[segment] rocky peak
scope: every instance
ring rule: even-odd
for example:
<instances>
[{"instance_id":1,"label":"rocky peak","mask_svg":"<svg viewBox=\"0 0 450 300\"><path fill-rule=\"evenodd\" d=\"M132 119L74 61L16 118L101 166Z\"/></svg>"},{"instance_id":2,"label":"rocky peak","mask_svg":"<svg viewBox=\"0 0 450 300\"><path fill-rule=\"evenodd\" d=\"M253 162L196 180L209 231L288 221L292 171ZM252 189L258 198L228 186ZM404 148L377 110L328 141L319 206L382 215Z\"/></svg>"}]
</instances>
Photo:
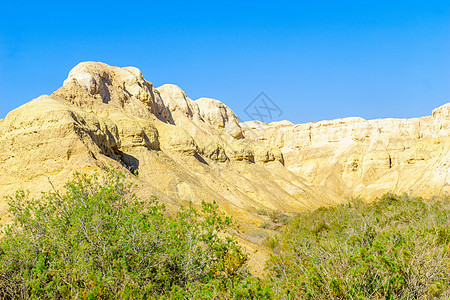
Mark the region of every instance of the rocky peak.
<instances>
[{"instance_id":1,"label":"rocky peak","mask_svg":"<svg viewBox=\"0 0 450 300\"><path fill-rule=\"evenodd\" d=\"M57 187L61 186L74 171L91 172L108 165L129 173L130 179L139 185L135 192L144 198L154 194L170 207L182 204L216 201L222 209L240 221L244 232L255 231L268 218L257 214L257 210L292 212L341 203L355 196L361 196L369 200L388 192L400 193L407 192L422 196L444 195L450 192L450 104L446 104L434 110L432 116L410 119L389 119L367 120L360 118L349 118L301 124L284 121L269 124L253 120L239 125L239 119L230 108L218 100L207 98L193 100L178 86L169 84L156 88L134 67L119 68L96 62L83 62L72 68L62 87L49 96L43 95L12 111L0 123L0 199L23 188L34 194L50 190L49 180ZM3 223L7 208L6 201L0 201L0 216Z\"/></svg>"},{"instance_id":2,"label":"rocky peak","mask_svg":"<svg viewBox=\"0 0 450 300\"><path fill-rule=\"evenodd\" d=\"M422 195L440 195L450 192L448 179L450 154L450 104L446 104L434 110L432 116L412 119L389 119L367 120L360 118L348 118L302 124L283 121L269 124L257 121L239 123L239 119L230 108L220 101L209 98L191 99L179 86L168 84L156 88L144 78L140 70L133 67L120 68L96 62L83 62L72 68L62 87L49 96L41 96L13 111L0 123L0 196L19 188L47 187L50 174L56 183L65 181L73 170L90 170L109 164L125 169L136 175L146 193L153 193L170 202L211 200L216 199L223 207L251 223L262 221L253 212L260 207L276 210L293 211L341 202L350 197L360 195L371 199L385 192L410 192ZM0 203L0 215L7 205Z\"/></svg>"}]
</instances>

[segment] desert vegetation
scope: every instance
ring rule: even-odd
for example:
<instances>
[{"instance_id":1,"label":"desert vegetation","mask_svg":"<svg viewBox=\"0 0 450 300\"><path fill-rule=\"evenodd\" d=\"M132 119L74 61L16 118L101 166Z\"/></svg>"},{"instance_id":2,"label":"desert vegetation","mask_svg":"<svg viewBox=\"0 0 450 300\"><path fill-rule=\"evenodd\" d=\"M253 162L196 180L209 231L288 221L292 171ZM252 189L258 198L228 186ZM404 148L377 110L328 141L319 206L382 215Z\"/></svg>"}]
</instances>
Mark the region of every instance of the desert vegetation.
<instances>
[{"instance_id":1,"label":"desert vegetation","mask_svg":"<svg viewBox=\"0 0 450 300\"><path fill-rule=\"evenodd\" d=\"M10 202L10 211L14 217L14 223L6 228L0 246L0 299L163 299L204 298L258 298L266 293L256 281L250 281L245 269L247 256L236 242L227 235L226 229L233 225L231 219L219 213L214 203L203 203L201 211L189 207L180 209L174 217L165 213L165 207L153 198L143 202L132 193L132 185L127 183L125 175L108 169L105 176L75 174L75 178L66 184L64 192L53 192L45 194L42 199L32 200L21 190Z\"/></svg>"},{"instance_id":2,"label":"desert vegetation","mask_svg":"<svg viewBox=\"0 0 450 300\"><path fill-rule=\"evenodd\" d=\"M373 203L365 204L359 199L354 199L351 203L299 214L278 237L266 241L273 248L275 253L267 264L268 276L274 294L284 298L327 299L450 299L450 202L446 199L423 200L417 197L411 197L405 194L401 196L387 194Z\"/></svg>"},{"instance_id":3,"label":"desert vegetation","mask_svg":"<svg viewBox=\"0 0 450 300\"><path fill-rule=\"evenodd\" d=\"M244 249L234 239L230 229L235 227L234 221L218 211L216 203L203 203L199 210L191 206L182 208L175 214L170 214L156 198L140 199L133 194L133 186L122 173L108 169L101 175L76 174L65 186L64 190L46 193L39 199L31 199L25 191L19 191L9 202L13 222L3 228L3 236L0 241L0 299L446 299L450 298L450 201L446 199L425 199L404 195L387 194L369 205L357 198L347 204L300 213L292 218L279 212L258 211L258 214L269 216L272 223L278 223L276 236L261 236L273 253L266 266L266 275L257 278L247 271L248 257ZM271 226L268 222L260 228Z\"/></svg>"}]
</instances>

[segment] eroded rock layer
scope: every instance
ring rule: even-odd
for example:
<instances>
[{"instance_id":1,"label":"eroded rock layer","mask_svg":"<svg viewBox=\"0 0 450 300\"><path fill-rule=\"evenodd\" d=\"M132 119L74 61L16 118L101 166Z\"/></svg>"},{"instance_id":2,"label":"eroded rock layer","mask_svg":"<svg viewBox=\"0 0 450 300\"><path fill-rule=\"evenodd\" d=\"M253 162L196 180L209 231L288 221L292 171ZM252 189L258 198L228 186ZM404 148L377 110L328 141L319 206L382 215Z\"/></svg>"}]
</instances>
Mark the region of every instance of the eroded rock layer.
<instances>
[{"instance_id":1,"label":"eroded rock layer","mask_svg":"<svg viewBox=\"0 0 450 300\"><path fill-rule=\"evenodd\" d=\"M449 135L450 125L450 103L433 110L432 116L410 119L389 119L365 120L361 118L349 118L295 125L287 121L268 124L255 121L243 123L244 134L250 134L262 142L276 146L281 149L286 167L292 172L305 178L307 182L315 186L321 186L347 198L354 196L361 196L370 200L387 192L401 193L405 192L423 196L444 195L450 191L448 178L450 157L449 149L450 143Z\"/></svg>"},{"instance_id":2,"label":"eroded rock layer","mask_svg":"<svg viewBox=\"0 0 450 300\"><path fill-rule=\"evenodd\" d=\"M84 62L73 68L61 88L50 95L43 95L10 112L5 119L0 119L0 215L2 223L7 222L7 201L3 196L10 196L20 189L27 189L33 195L59 187L76 171L93 172L104 166L112 166L128 173L130 178L137 183L136 193L145 199L154 194L172 208L191 202L197 205L202 201L216 201L222 209L242 223L241 241L250 251L253 266L258 266L260 274L267 251L259 243L268 233L259 226L271 220L267 214L277 211L289 213L343 202L354 196L362 196L369 200L386 192L407 192L422 196L443 195L449 193L450 125L450 103L435 109L432 116L413 119L366 120L359 118L350 118L295 125L287 121L268 124L254 121L241 124L231 109L218 100L206 98L192 100L177 86L169 84L156 88L146 80L138 69L131 67L120 68L94 62Z\"/></svg>"},{"instance_id":3,"label":"eroded rock layer","mask_svg":"<svg viewBox=\"0 0 450 300\"><path fill-rule=\"evenodd\" d=\"M443 195L449 192L448 174L449 160L450 103L435 109L431 116L413 119L393 119L365 120L361 118L350 118L295 125L287 121L268 124L255 121L240 124L238 118L229 107L216 99L202 98L193 101L178 86L167 84L157 88L143 78L142 73L135 67L118 68L95 62L84 62L73 68L61 88L52 94L39 97L9 113L0 123L0 196L10 195L20 188L35 192L51 189L50 181L59 186L75 171L91 171L109 164L133 173L142 195L155 194L168 203L175 205L188 201L198 202L215 200L226 210L247 223L254 224L261 222L261 216L255 213L258 209L277 210L291 212L342 202L354 196L361 196L370 200L386 192L407 192L424 196ZM6 201L0 201L0 216L6 213Z\"/></svg>"},{"instance_id":4,"label":"eroded rock layer","mask_svg":"<svg viewBox=\"0 0 450 300\"><path fill-rule=\"evenodd\" d=\"M39 97L9 113L0 124L0 196L10 195L19 189L29 189L32 193L51 189L50 181L57 187L65 182L74 171L89 172L103 166L112 165L131 173L139 186L137 193L143 196L155 195L172 206L190 201L197 203L216 200L223 209L245 223L256 226L263 221L263 217L255 213L259 210L292 212L345 201L341 196L323 187L313 185L284 167L284 158L280 148L249 138L245 138L237 117L230 108L217 100L204 98L193 101L176 85L166 85L156 88L144 78L139 70L131 67L121 68L94 62L84 62L73 68L61 88L52 94ZM0 216L6 213L6 201L0 201Z\"/></svg>"}]
</instances>

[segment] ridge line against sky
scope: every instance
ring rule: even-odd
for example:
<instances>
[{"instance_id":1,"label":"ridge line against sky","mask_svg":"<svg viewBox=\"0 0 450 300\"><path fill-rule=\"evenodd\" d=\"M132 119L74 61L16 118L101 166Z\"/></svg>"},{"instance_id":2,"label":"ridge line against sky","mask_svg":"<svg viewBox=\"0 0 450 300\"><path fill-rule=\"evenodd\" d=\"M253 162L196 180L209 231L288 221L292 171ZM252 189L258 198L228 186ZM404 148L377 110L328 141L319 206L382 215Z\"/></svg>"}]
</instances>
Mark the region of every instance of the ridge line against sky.
<instances>
[{"instance_id":1,"label":"ridge line against sky","mask_svg":"<svg viewBox=\"0 0 450 300\"><path fill-rule=\"evenodd\" d=\"M295 4L287 2L228 2L224 4L213 4L205 2L136 2L119 5L112 2L76 2L19 3L4 3L0 17L0 118L4 118L9 111L43 94L49 94L61 86L71 68L83 61L100 61L114 66L136 66L155 87L168 83L179 85L191 99L206 97L218 99L227 105L244 121L250 120L243 110L261 92L265 92L284 113L274 121L286 119L294 123L301 123L355 116L367 119L395 117L406 118L430 115L432 109L450 101L450 3L443 1L364 1L324 1L315 4L308 1L300 1Z\"/></svg>"}]
</instances>

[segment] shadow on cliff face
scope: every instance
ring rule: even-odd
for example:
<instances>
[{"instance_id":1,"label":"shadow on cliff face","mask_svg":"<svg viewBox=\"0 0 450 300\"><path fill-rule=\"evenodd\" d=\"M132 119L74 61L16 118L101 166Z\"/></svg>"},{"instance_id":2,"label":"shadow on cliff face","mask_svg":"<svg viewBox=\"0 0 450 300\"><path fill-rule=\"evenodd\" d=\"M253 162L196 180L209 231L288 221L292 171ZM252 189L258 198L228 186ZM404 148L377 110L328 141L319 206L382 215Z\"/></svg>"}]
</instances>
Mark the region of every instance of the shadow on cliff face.
<instances>
[{"instance_id":1,"label":"shadow on cliff face","mask_svg":"<svg viewBox=\"0 0 450 300\"><path fill-rule=\"evenodd\" d=\"M210 165L204 160L204 158L197 153L193 156L201 163L206 165Z\"/></svg>"},{"instance_id":2,"label":"shadow on cliff face","mask_svg":"<svg viewBox=\"0 0 450 300\"><path fill-rule=\"evenodd\" d=\"M131 155L121 152L119 152L120 157L120 161L124 167L130 171L133 175L138 175L139 164L139 160Z\"/></svg>"}]
</instances>

